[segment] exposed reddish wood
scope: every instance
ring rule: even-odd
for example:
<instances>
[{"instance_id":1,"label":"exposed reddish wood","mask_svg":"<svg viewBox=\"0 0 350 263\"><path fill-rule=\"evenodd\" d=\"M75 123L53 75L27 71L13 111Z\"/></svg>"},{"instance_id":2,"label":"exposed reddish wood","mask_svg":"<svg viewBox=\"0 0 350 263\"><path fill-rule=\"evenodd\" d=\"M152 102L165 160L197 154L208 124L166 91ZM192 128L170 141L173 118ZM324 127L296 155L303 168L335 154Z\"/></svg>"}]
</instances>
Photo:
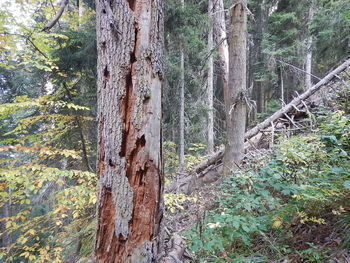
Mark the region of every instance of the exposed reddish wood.
<instances>
[{"instance_id":1,"label":"exposed reddish wood","mask_svg":"<svg viewBox=\"0 0 350 263\"><path fill-rule=\"evenodd\" d=\"M159 235L162 216L162 187L163 183L162 172L161 125L162 54L163 28L162 19L161 0L96 0L97 21L98 63L99 141L98 162L100 181L95 252L97 262L116 263L128 262L139 263L155 262L159 249ZM108 8L111 12L104 12Z\"/></svg>"},{"instance_id":2,"label":"exposed reddish wood","mask_svg":"<svg viewBox=\"0 0 350 263\"><path fill-rule=\"evenodd\" d=\"M116 260L116 255L115 251L118 248L114 246L110 246L111 243L115 245L117 238L114 234L114 224L108 219L113 218L114 218L116 213L115 211L115 207L112 200L112 196L111 189L106 188L103 196L103 200L99 201L105 205L101 206L99 212L98 212L103 222L107 222L109 223L104 225L101 231L102 233L100 234L104 236L104 239L101 240L100 246L103 247L110 247L110 251L107 251L114 257L109 258L110 262L115 262ZM106 262L104 258L103 259L104 254L100 255L99 254L95 255L100 259L100 262Z\"/></svg>"}]
</instances>

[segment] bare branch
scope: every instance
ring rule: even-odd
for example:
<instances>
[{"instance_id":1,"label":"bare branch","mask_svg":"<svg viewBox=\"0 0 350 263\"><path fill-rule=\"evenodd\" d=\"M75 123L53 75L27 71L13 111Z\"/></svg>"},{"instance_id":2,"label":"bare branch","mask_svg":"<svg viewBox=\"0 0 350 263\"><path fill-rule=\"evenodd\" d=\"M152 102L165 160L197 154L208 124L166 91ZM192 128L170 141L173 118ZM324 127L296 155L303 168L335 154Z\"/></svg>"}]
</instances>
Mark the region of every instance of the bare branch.
<instances>
[{"instance_id":1,"label":"bare branch","mask_svg":"<svg viewBox=\"0 0 350 263\"><path fill-rule=\"evenodd\" d=\"M43 31L49 31L59 20L63 13L65 8L68 4L69 0L61 0L59 9L55 16L54 17L51 21L47 23L43 29Z\"/></svg>"},{"instance_id":2,"label":"bare branch","mask_svg":"<svg viewBox=\"0 0 350 263\"><path fill-rule=\"evenodd\" d=\"M322 79L320 78L315 75L311 73L306 72L306 71L295 66L289 63L279 60L276 60L282 64L284 64L293 68L294 69L304 73L313 77L320 81Z\"/></svg>"},{"instance_id":3,"label":"bare branch","mask_svg":"<svg viewBox=\"0 0 350 263\"><path fill-rule=\"evenodd\" d=\"M4 32L0 33L0 34L7 35L11 35L18 36L23 38L33 46L35 50L36 50L44 57L48 59L48 57L44 52L39 49L33 41L34 40L31 40L30 36L25 35L17 33L13 33Z\"/></svg>"}]
</instances>

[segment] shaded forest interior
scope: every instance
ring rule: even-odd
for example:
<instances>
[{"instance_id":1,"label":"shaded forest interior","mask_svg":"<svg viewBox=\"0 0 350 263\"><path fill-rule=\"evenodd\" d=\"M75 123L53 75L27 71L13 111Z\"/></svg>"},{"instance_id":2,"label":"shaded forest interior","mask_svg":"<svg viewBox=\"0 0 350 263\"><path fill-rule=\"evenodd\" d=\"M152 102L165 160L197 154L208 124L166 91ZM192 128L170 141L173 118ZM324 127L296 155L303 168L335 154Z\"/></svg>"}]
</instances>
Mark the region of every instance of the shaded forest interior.
<instances>
[{"instance_id":1,"label":"shaded forest interior","mask_svg":"<svg viewBox=\"0 0 350 263\"><path fill-rule=\"evenodd\" d=\"M104 262L162 263L193 262L289 262L350 263L350 0L205 0L74 0L1 0L0 8L0 262Z\"/></svg>"}]
</instances>

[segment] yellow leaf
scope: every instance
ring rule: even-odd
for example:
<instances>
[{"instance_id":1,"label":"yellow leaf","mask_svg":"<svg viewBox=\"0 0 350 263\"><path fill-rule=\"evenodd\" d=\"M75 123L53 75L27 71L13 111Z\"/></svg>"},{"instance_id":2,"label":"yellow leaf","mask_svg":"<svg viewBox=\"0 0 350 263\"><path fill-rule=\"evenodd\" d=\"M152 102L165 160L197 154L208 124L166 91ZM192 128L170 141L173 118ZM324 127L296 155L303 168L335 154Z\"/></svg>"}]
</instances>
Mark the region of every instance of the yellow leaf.
<instances>
[{"instance_id":1,"label":"yellow leaf","mask_svg":"<svg viewBox=\"0 0 350 263\"><path fill-rule=\"evenodd\" d=\"M25 244L26 243L28 239L24 237L22 238L21 238L19 242L22 244Z\"/></svg>"},{"instance_id":2,"label":"yellow leaf","mask_svg":"<svg viewBox=\"0 0 350 263\"><path fill-rule=\"evenodd\" d=\"M31 255L30 254L27 250L26 252L21 253L20 256L27 258Z\"/></svg>"},{"instance_id":3,"label":"yellow leaf","mask_svg":"<svg viewBox=\"0 0 350 263\"><path fill-rule=\"evenodd\" d=\"M68 217L68 215L66 214L62 214L61 217L64 218Z\"/></svg>"},{"instance_id":4,"label":"yellow leaf","mask_svg":"<svg viewBox=\"0 0 350 263\"><path fill-rule=\"evenodd\" d=\"M95 204L96 204L97 199L96 195L95 195L91 196L91 197L89 201L90 203Z\"/></svg>"},{"instance_id":5,"label":"yellow leaf","mask_svg":"<svg viewBox=\"0 0 350 263\"><path fill-rule=\"evenodd\" d=\"M73 218L75 219L79 217L79 213L76 211L74 212L73 213Z\"/></svg>"},{"instance_id":6,"label":"yellow leaf","mask_svg":"<svg viewBox=\"0 0 350 263\"><path fill-rule=\"evenodd\" d=\"M280 217L276 217L275 219L274 217L274 221L272 227L274 229L275 229L279 228L282 224L283 221L282 220Z\"/></svg>"}]
</instances>

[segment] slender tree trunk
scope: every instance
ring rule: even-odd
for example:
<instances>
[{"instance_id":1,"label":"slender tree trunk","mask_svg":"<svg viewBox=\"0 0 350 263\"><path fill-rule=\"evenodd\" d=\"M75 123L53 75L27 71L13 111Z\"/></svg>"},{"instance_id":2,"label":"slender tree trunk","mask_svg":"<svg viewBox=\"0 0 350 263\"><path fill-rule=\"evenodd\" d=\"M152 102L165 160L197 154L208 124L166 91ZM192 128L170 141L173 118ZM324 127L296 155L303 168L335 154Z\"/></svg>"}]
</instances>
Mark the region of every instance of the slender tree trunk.
<instances>
[{"instance_id":1,"label":"slender tree trunk","mask_svg":"<svg viewBox=\"0 0 350 263\"><path fill-rule=\"evenodd\" d=\"M263 52L262 42L267 31L267 22L268 10L266 7L266 0L258 0L258 5L256 13L255 25L256 33L254 37L254 43L252 52L254 57L253 67L255 78L253 88L254 86L253 94L256 101L257 111L259 113L266 111L266 82L261 76L265 75L266 67L266 58Z\"/></svg>"},{"instance_id":2,"label":"slender tree trunk","mask_svg":"<svg viewBox=\"0 0 350 263\"><path fill-rule=\"evenodd\" d=\"M312 75L311 77L312 69L312 59L313 53L312 49L313 41L313 37L310 32L310 26L308 26L308 33L306 47L305 66L305 72L306 70L305 79L305 90L307 90L311 88L313 84L312 83ZM311 22L314 16L314 2L312 1L309 8L308 23L310 23Z\"/></svg>"},{"instance_id":3,"label":"slender tree trunk","mask_svg":"<svg viewBox=\"0 0 350 263\"><path fill-rule=\"evenodd\" d=\"M97 230L95 248L96 262L107 263L142 263L155 262L160 246L160 226L162 215L162 196L163 188L161 134L161 108L162 86L163 14L161 0L135 0L131 1L117 0L96 0L98 65L98 158L99 192L97 208Z\"/></svg>"},{"instance_id":4,"label":"slender tree trunk","mask_svg":"<svg viewBox=\"0 0 350 263\"><path fill-rule=\"evenodd\" d=\"M214 111L213 100L214 94L213 79L214 81L213 72L213 55L212 57L213 42L213 0L209 0L208 3L208 15L209 21L208 44L208 51L210 55L209 54L208 65L208 71L207 88L208 110L208 117L207 115L208 121L208 153L210 154L214 152Z\"/></svg>"},{"instance_id":5,"label":"slender tree trunk","mask_svg":"<svg viewBox=\"0 0 350 263\"><path fill-rule=\"evenodd\" d=\"M12 236L7 229L6 224L8 220L3 220L1 223L1 232L3 233L2 238L2 242L1 246L4 247L8 248L11 246L12 242ZM4 204L1 208L1 219L8 218L11 216L11 200L7 200L9 201L4 202ZM6 187L5 192L9 193L9 188L7 188Z\"/></svg>"},{"instance_id":6,"label":"slender tree trunk","mask_svg":"<svg viewBox=\"0 0 350 263\"><path fill-rule=\"evenodd\" d=\"M231 170L237 168L239 166L244 154L244 137L246 122L246 102L247 98L246 79L246 57L247 35L247 26L246 1L241 1L230 8L230 22L231 30L229 38L229 91L226 108L227 122L227 139L224 158L223 162L224 166L224 174L229 175Z\"/></svg>"},{"instance_id":7,"label":"slender tree trunk","mask_svg":"<svg viewBox=\"0 0 350 263\"><path fill-rule=\"evenodd\" d=\"M221 43L218 48L219 58L219 62L220 68L223 87L224 99L228 98L228 84L229 62L229 57L226 28L224 5L223 0L215 0L213 8L214 18L213 16L214 22L214 29L215 43L217 44Z\"/></svg>"},{"instance_id":8,"label":"slender tree trunk","mask_svg":"<svg viewBox=\"0 0 350 263\"><path fill-rule=\"evenodd\" d=\"M179 134L179 171L183 173L185 166L185 158L184 156L185 140L184 136L185 132L185 98L184 93L185 95L185 79L184 72L185 74L184 57L184 53L183 44L182 42L181 50L181 54L180 69L181 73L180 80L180 99L179 126L180 131ZM182 6L183 9L184 7L184 0L181 0Z\"/></svg>"},{"instance_id":9,"label":"slender tree trunk","mask_svg":"<svg viewBox=\"0 0 350 263\"><path fill-rule=\"evenodd\" d=\"M281 98L282 107L283 107L285 103L284 96L284 86L283 73L283 69L281 66L280 71L280 78L281 92L281 96L280 100Z\"/></svg>"}]
</instances>

